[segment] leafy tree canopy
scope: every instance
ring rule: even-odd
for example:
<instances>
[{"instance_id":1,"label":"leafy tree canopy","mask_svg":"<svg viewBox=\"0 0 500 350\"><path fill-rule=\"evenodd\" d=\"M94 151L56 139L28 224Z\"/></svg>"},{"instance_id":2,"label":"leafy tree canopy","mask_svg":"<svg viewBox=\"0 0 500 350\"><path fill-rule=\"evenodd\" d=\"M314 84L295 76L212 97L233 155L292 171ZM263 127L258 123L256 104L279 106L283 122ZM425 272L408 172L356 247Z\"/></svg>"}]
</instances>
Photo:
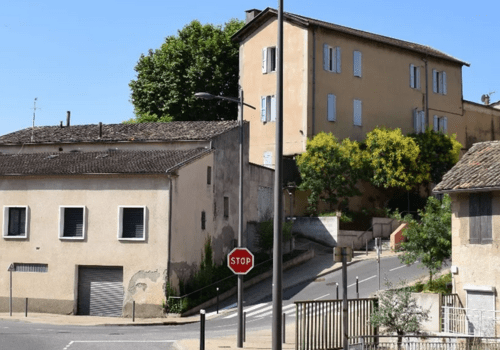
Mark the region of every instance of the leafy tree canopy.
<instances>
[{"instance_id":1,"label":"leafy tree canopy","mask_svg":"<svg viewBox=\"0 0 500 350\"><path fill-rule=\"evenodd\" d=\"M297 157L297 164L299 168L302 179L300 189L305 190L310 190L310 194L308 198L309 205L309 209L312 213L317 211L317 206L320 200L327 202L332 206L349 197L361 194L356 187L357 181L362 177L363 171L363 166L359 144L355 141L344 139L340 144L335 137L330 133L318 133L312 140L307 140L306 152Z\"/></svg>"},{"instance_id":2,"label":"leafy tree canopy","mask_svg":"<svg viewBox=\"0 0 500 350\"><path fill-rule=\"evenodd\" d=\"M239 44L231 41L231 36L244 25L243 21L234 19L222 26L208 24L202 25L197 19L187 25L174 36L167 37L159 49L149 51L147 55L142 54L135 68L138 77L129 83L131 90L131 102L133 103L136 117L131 122L206 120L237 119L237 104L219 100L199 100L194 97L195 92L208 92L215 95L221 95L232 97L238 97Z\"/></svg>"},{"instance_id":3,"label":"leafy tree canopy","mask_svg":"<svg viewBox=\"0 0 500 350\"><path fill-rule=\"evenodd\" d=\"M429 197L425 209L418 212L421 217L420 223L408 214L404 219L408 224L402 235L407 239L402 244L403 253L399 258L406 264L411 264L420 259L422 264L428 269L431 281L433 276L441 267L445 259L450 257L451 253L451 201L449 195L444 195L443 200L440 201L434 197Z\"/></svg>"}]
</instances>

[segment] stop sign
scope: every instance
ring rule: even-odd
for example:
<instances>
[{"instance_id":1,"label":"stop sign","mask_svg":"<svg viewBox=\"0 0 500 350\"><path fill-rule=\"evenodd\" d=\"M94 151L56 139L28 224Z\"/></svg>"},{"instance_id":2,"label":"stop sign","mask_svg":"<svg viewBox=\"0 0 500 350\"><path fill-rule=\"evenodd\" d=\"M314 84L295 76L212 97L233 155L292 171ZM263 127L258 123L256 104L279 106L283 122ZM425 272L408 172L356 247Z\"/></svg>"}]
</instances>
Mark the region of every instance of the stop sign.
<instances>
[{"instance_id":1,"label":"stop sign","mask_svg":"<svg viewBox=\"0 0 500 350\"><path fill-rule=\"evenodd\" d=\"M228 254L228 267L236 274L247 274L254 266L254 257L252 253L246 248L235 248Z\"/></svg>"}]
</instances>

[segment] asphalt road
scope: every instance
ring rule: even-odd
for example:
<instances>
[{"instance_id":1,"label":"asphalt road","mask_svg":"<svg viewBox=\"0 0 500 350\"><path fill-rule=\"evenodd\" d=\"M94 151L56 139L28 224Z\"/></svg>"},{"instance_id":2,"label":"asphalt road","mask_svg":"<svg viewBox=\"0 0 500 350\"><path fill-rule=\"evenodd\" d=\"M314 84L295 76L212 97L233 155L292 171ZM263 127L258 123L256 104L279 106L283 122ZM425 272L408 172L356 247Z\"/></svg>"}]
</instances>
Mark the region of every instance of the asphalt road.
<instances>
[{"instance_id":1,"label":"asphalt road","mask_svg":"<svg viewBox=\"0 0 500 350\"><path fill-rule=\"evenodd\" d=\"M173 341L181 339L199 339L199 323L174 326L108 326L104 327L72 326L57 326L0 320L0 350L86 350L90 349L101 350L119 350L139 349L143 350L164 349L174 349ZM283 291L283 310L286 314L286 322L295 322L295 308L293 302L298 300L325 299L336 299L336 283L339 283L339 297L342 297L341 269L312 281L301 284ZM247 313L246 324L247 332L270 328L272 320L271 291L271 278L245 290L246 299L250 300L244 307ZM355 289L356 275L359 280L359 293L361 298L368 297L378 289L377 263L373 260L367 260L348 266L348 298L355 298ZM226 310L214 318L207 320L206 327L206 338L212 338L236 334L237 320L234 299L226 302ZM428 274L416 264L409 266L402 265L397 257L381 258L381 274L396 283L401 278L410 280ZM251 300L253 295L262 295L262 288L267 289L269 293L259 300Z\"/></svg>"}]
</instances>

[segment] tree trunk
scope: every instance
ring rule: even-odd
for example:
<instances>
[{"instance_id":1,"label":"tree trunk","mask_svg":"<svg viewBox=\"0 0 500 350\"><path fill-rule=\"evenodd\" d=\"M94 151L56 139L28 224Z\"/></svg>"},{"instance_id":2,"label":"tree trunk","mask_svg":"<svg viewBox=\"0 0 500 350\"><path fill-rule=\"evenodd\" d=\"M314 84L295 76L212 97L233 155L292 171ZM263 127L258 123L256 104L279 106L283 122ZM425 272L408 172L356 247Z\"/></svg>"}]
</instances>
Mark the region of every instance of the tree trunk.
<instances>
[{"instance_id":1,"label":"tree trunk","mask_svg":"<svg viewBox=\"0 0 500 350\"><path fill-rule=\"evenodd\" d=\"M402 342L403 334L402 332L398 332L397 347L398 350L401 350Z\"/></svg>"}]
</instances>

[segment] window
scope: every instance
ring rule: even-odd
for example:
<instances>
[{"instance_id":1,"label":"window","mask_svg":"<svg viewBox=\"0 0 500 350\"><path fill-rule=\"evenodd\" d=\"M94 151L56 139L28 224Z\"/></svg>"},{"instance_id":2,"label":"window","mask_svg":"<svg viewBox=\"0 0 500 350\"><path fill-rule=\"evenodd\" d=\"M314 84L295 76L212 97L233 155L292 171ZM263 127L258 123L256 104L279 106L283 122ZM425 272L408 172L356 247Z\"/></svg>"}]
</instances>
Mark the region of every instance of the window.
<instances>
[{"instance_id":1,"label":"window","mask_svg":"<svg viewBox=\"0 0 500 350\"><path fill-rule=\"evenodd\" d=\"M353 54L353 72L355 77L361 77L362 75L362 55L360 51L354 51Z\"/></svg>"},{"instance_id":2,"label":"window","mask_svg":"<svg viewBox=\"0 0 500 350\"><path fill-rule=\"evenodd\" d=\"M447 133L447 117L439 117L436 115L434 115L434 124L433 122L434 131L437 132Z\"/></svg>"},{"instance_id":3,"label":"window","mask_svg":"<svg viewBox=\"0 0 500 350\"><path fill-rule=\"evenodd\" d=\"M414 132L417 133L421 133L425 132L426 128L425 112L423 110L419 112L416 108L413 110L413 114Z\"/></svg>"},{"instance_id":4,"label":"window","mask_svg":"<svg viewBox=\"0 0 500 350\"><path fill-rule=\"evenodd\" d=\"M3 230L3 238L13 238L22 239L27 238L27 227L28 219L27 221L28 206L4 206L4 210L3 221L4 225Z\"/></svg>"},{"instance_id":5,"label":"window","mask_svg":"<svg viewBox=\"0 0 500 350\"><path fill-rule=\"evenodd\" d=\"M420 89L420 67L415 66L412 64L410 64L410 87L416 89Z\"/></svg>"},{"instance_id":6,"label":"window","mask_svg":"<svg viewBox=\"0 0 500 350\"><path fill-rule=\"evenodd\" d=\"M14 263L14 272L28 272L43 273L47 273L48 271L48 265L46 264L41 264L31 263L27 264L23 263Z\"/></svg>"},{"instance_id":7,"label":"window","mask_svg":"<svg viewBox=\"0 0 500 350\"><path fill-rule=\"evenodd\" d=\"M327 120L330 121L336 121L336 96L333 94L328 94L327 101Z\"/></svg>"},{"instance_id":8,"label":"window","mask_svg":"<svg viewBox=\"0 0 500 350\"><path fill-rule=\"evenodd\" d=\"M273 167L272 158L272 152L270 151L265 151L263 155L263 164L264 166L272 168Z\"/></svg>"},{"instance_id":9,"label":"window","mask_svg":"<svg viewBox=\"0 0 500 350\"><path fill-rule=\"evenodd\" d=\"M85 238L85 207L81 206L60 206L59 219L60 224L59 231L59 239L70 239L81 240Z\"/></svg>"},{"instance_id":10,"label":"window","mask_svg":"<svg viewBox=\"0 0 500 350\"><path fill-rule=\"evenodd\" d=\"M324 44L323 49L323 66L324 70L336 73L341 73L341 51L340 47L332 47L327 44Z\"/></svg>"},{"instance_id":11,"label":"window","mask_svg":"<svg viewBox=\"0 0 500 350\"><path fill-rule=\"evenodd\" d=\"M270 122L275 122L276 120L276 100L275 96L262 96L261 99L261 120L263 123Z\"/></svg>"},{"instance_id":12,"label":"window","mask_svg":"<svg viewBox=\"0 0 500 350\"><path fill-rule=\"evenodd\" d=\"M228 197L224 197L224 217L229 217L229 199Z\"/></svg>"},{"instance_id":13,"label":"window","mask_svg":"<svg viewBox=\"0 0 500 350\"><path fill-rule=\"evenodd\" d=\"M469 197L469 228L470 244L487 244L492 243L492 209L491 192L483 192L481 193L471 193Z\"/></svg>"},{"instance_id":14,"label":"window","mask_svg":"<svg viewBox=\"0 0 500 350\"><path fill-rule=\"evenodd\" d=\"M146 226L146 207L142 206L133 206L129 207L119 206L119 227L118 238L121 240L136 240L141 241L145 240Z\"/></svg>"},{"instance_id":15,"label":"window","mask_svg":"<svg viewBox=\"0 0 500 350\"><path fill-rule=\"evenodd\" d=\"M447 93L447 79L446 72L444 71L438 71L434 69L433 70L433 92L436 93L446 95Z\"/></svg>"},{"instance_id":16,"label":"window","mask_svg":"<svg viewBox=\"0 0 500 350\"><path fill-rule=\"evenodd\" d=\"M210 185L211 184L212 172L212 167L208 166L207 169L207 185Z\"/></svg>"},{"instance_id":17,"label":"window","mask_svg":"<svg viewBox=\"0 0 500 350\"><path fill-rule=\"evenodd\" d=\"M276 47L267 47L262 50L262 73L267 74L265 73L275 72L276 70Z\"/></svg>"},{"instance_id":18,"label":"window","mask_svg":"<svg viewBox=\"0 0 500 350\"><path fill-rule=\"evenodd\" d=\"M353 104L353 121L355 126L362 126L362 101L360 100L354 99Z\"/></svg>"},{"instance_id":19,"label":"window","mask_svg":"<svg viewBox=\"0 0 500 350\"><path fill-rule=\"evenodd\" d=\"M206 229L206 215L205 211L202 211L201 216L201 229L204 230Z\"/></svg>"}]
</instances>

